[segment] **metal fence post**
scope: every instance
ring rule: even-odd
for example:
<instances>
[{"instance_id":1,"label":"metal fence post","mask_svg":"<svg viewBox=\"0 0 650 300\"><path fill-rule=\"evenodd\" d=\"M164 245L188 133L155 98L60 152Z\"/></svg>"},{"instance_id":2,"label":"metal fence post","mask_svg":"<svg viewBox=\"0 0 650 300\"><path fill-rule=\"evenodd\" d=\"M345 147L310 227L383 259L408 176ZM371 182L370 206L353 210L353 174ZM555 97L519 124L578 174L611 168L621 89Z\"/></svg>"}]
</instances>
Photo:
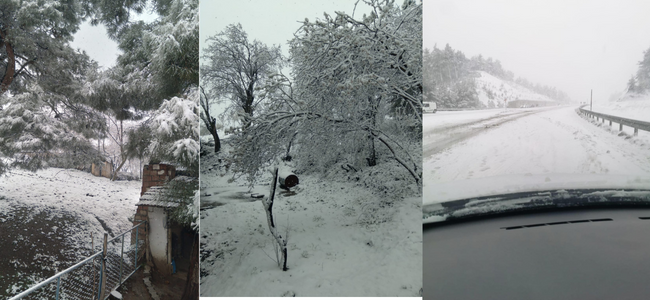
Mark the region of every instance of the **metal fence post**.
<instances>
[{"instance_id":1,"label":"metal fence post","mask_svg":"<svg viewBox=\"0 0 650 300\"><path fill-rule=\"evenodd\" d=\"M122 280L123 264L124 245L124 238L125 234L123 234L122 237L121 255L120 256L120 272L119 281L118 281L120 285L122 284Z\"/></svg>"},{"instance_id":2,"label":"metal fence post","mask_svg":"<svg viewBox=\"0 0 650 300\"><path fill-rule=\"evenodd\" d=\"M61 278L60 275L57 279L57 286L55 299L58 300L59 298L60 288L60 284Z\"/></svg>"},{"instance_id":3,"label":"metal fence post","mask_svg":"<svg viewBox=\"0 0 650 300\"><path fill-rule=\"evenodd\" d=\"M137 225L135 230L136 230L135 250L134 266L137 268L137 258L138 244L139 240L138 239L139 227L142 223L142 222Z\"/></svg>"},{"instance_id":4,"label":"metal fence post","mask_svg":"<svg viewBox=\"0 0 650 300\"><path fill-rule=\"evenodd\" d=\"M108 235L105 231L104 235L104 239L102 257L102 270L100 294L100 299L98 300L102 300L105 299L106 293L105 295L106 289L106 277L108 276L108 272L106 270L107 248L107 245Z\"/></svg>"},{"instance_id":5,"label":"metal fence post","mask_svg":"<svg viewBox=\"0 0 650 300\"><path fill-rule=\"evenodd\" d=\"M100 265L100 272L98 285L97 294L97 299L99 300L101 297L101 290L103 270L101 264Z\"/></svg>"}]
</instances>

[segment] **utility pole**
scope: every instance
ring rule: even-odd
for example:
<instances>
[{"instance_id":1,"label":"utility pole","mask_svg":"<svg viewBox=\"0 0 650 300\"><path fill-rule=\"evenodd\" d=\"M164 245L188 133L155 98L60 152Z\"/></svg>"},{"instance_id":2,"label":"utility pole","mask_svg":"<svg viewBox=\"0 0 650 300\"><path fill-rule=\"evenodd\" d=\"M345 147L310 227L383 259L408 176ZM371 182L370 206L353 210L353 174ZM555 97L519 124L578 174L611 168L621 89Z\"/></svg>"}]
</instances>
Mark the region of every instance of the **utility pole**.
<instances>
[{"instance_id":1,"label":"utility pole","mask_svg":"<svg viewBox=\"0 0 650 300\"><path fill-rule=\"evenodd\" d=\"M591 89L590 105L590 111L594 111L592 110L593 94L593 89Z\"/></svg>"}]
</instances>

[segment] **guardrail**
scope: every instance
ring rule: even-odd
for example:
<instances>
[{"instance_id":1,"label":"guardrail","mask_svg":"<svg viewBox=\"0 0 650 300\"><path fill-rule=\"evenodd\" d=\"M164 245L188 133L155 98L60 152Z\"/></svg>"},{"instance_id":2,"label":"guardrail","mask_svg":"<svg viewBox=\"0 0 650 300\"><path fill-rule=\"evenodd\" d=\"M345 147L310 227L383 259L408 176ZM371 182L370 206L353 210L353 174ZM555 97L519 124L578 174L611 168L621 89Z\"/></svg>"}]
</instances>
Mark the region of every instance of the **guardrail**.
<instances>
[{"instance_id":1,"label":"guardrail","mask_svg":"<svg viewBox=\"0 0 650 300\"><path fill-rule=\"evenodd\" d=\"M106 233L104 239L103 249L72 266L12 297L8 300L15 300L27 297L31 299L107 299L110 293L126 281L140 267L137 263L139 248L143 247L138 238L138 227L146 222L142 222L108 241ZM124 248L125 238L135 229L135 242L127 241L127 249ZM132 239L129 235L128 240Z\"/></svg>"},{"instance_id":2,"label":"guardrail","mask_svg":"<svg viewBox=\"0 0 650 300\"><path fill-rule=\"evenodd\" d=\"M587 105L581 105L576 111L580 114L582 114L590 118L595 118L597 122L600 121L603 123L607 120L609 121L609 125L612 126L612 122L619 123L619 131L623 131L623 125L628 126L634 129L634 136L638 136L638 131L639 129L650 132L650 122L647 122L636 120L615 116L601 113L599 113L588 110L582 108Z\"/></svg>"}]
</instances>

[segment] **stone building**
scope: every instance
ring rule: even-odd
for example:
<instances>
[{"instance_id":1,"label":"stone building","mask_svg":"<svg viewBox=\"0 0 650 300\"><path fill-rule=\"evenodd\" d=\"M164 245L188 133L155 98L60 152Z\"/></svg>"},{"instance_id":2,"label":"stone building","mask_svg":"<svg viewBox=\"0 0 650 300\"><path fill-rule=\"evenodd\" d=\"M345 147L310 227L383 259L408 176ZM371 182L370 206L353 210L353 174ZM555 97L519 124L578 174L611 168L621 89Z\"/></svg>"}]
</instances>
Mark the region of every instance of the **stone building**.
<instances>
[{"instance_id":1,"label":"stone building","mask_svg":"<svg viewBox=\"0 0 650 300\"><path fill-rule=\"evenodd\" d=\"M178 273L187 272L193 239L192 231L175 223L169 216L170 211L179 206L181 200L175 199L165 199L159 196L167 187L168 182L174 180L188 180L187 176L176 176L175 166L163 164L151 164L144 167L143 174L141 196L137 206L136 214L134 218L134 225L142 221L147 221L146 226L141 226L138 237L145 244L147 256L147 262L164 275L172 275L172 261L174 261Z\"/></svg>"}]
</instances>

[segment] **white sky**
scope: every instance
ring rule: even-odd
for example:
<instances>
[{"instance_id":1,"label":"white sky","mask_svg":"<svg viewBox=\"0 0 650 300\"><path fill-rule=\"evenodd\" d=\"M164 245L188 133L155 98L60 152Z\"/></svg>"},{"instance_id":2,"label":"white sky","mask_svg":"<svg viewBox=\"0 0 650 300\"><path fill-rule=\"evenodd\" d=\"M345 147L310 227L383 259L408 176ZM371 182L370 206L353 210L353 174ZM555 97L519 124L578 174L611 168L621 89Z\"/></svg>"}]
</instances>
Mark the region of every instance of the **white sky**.
<instances>
[{"instance_id":1,"label":"white sky","mask_svg":"<svg viewBox=\"0 0 650 300\"><path fill-rule=\"evenodd\" d=\"M200 46L201 52L206 46L206 39L223 31L227 25L240 23L247 34L249 41L258 40L268 45L280 45L283 55L288 56L289 52L288 40L291 40L305 18L310 20L323 19L323 13L325 12L334 17L336 10L351 14L355 7L355 0L329 0L325 1L319 0L251 0L229 1L223 0L211 1L201 0L200 5ZM360 2L355 11L354 17L358 19L370 12L370 7ZM216 115L222 112L227 107L225 103L218 105L213 105L210 110ZM282 70L285 75L290 76L289 70ZM220 129L219 133L223 138L223 133ZM397 3L401 4L402 0L398 0Z\"/></svg>"},{"instance_id":2,"label":"white sky","mask_svg":"<svg viewBox=\"0 0 650 300\"><path fill-rule=\"evenodd\" d=\"M637 64L643 57L643 52L650 47L650 1L642 0L609 1L567 0L523 1L511 0L426 0L423 6L423 47L431 49L436 45L443 49L448 42L454 50L461 50L468 58L480 54L500 60L504 68L533 82L556 87L566 92L574 101L589 101L590 88L594 90L594 101L606 101L614 93L623 91L631 75L636 74Z\"/></svg>"},{"instance_id":3,"label":"white sky","mask_svg":"<svg viewBox=\"0 0 650 300\"><path fill-rule=\"evenodd\" d=\"M106 69L115 65L117 57L121 52L118 48L116 42L108 38L105 26L101 24L94 26L90 25L90 21L86 21L81 24L79 29L74 36L74 39L70 46L75 49L79 48L86 51L90 58L98 62L100 66ZM146 22L151 22L158 16L156 14L146 11L143 14L134 16L134 20L142 20Z\"/></svg>"},{"instance_id":4,"label":"white sky","mask_svg":"<svg viewBox=\"0 0 650 300\"><path fill-rule=\"evenodd\" d=\"M76 49L79 48L86 51L86 52L91 58L99 63L99 65L105 69L109 68L115 65L117 57L120 52L115 41L109 39L104 25L91 26L89 21L85 21L80 27L80 28L74 36L74 39L70 46Z\"/></svg>"},{"instance_id":5,"label":"white sky","mask_svg":"<svg viewBox=\"0 0 650 300\"><path fill-rule=\"evenodd\" d=\"M287 42L293 38L293 34L300 28L301 22L306 18L312 21L318 18L322 20L324 11L333 16L337 10L351 14L355 6L355 0L275 0L271 1L265 0L245 0L235 1L225 0L209 1L201 0L200 5L200 35L202 43L208 38L224 30L227 25L240 23L251 41L256 39L268 45L280 45L284 54L288 55L289 48ZM355 12L355 18L359 18L370 11L368 6L360 2ZM201 44L201 49L205 47L205 44ZM400 0L396 1L401 4Z\"/></svg>"}]
</instances>

